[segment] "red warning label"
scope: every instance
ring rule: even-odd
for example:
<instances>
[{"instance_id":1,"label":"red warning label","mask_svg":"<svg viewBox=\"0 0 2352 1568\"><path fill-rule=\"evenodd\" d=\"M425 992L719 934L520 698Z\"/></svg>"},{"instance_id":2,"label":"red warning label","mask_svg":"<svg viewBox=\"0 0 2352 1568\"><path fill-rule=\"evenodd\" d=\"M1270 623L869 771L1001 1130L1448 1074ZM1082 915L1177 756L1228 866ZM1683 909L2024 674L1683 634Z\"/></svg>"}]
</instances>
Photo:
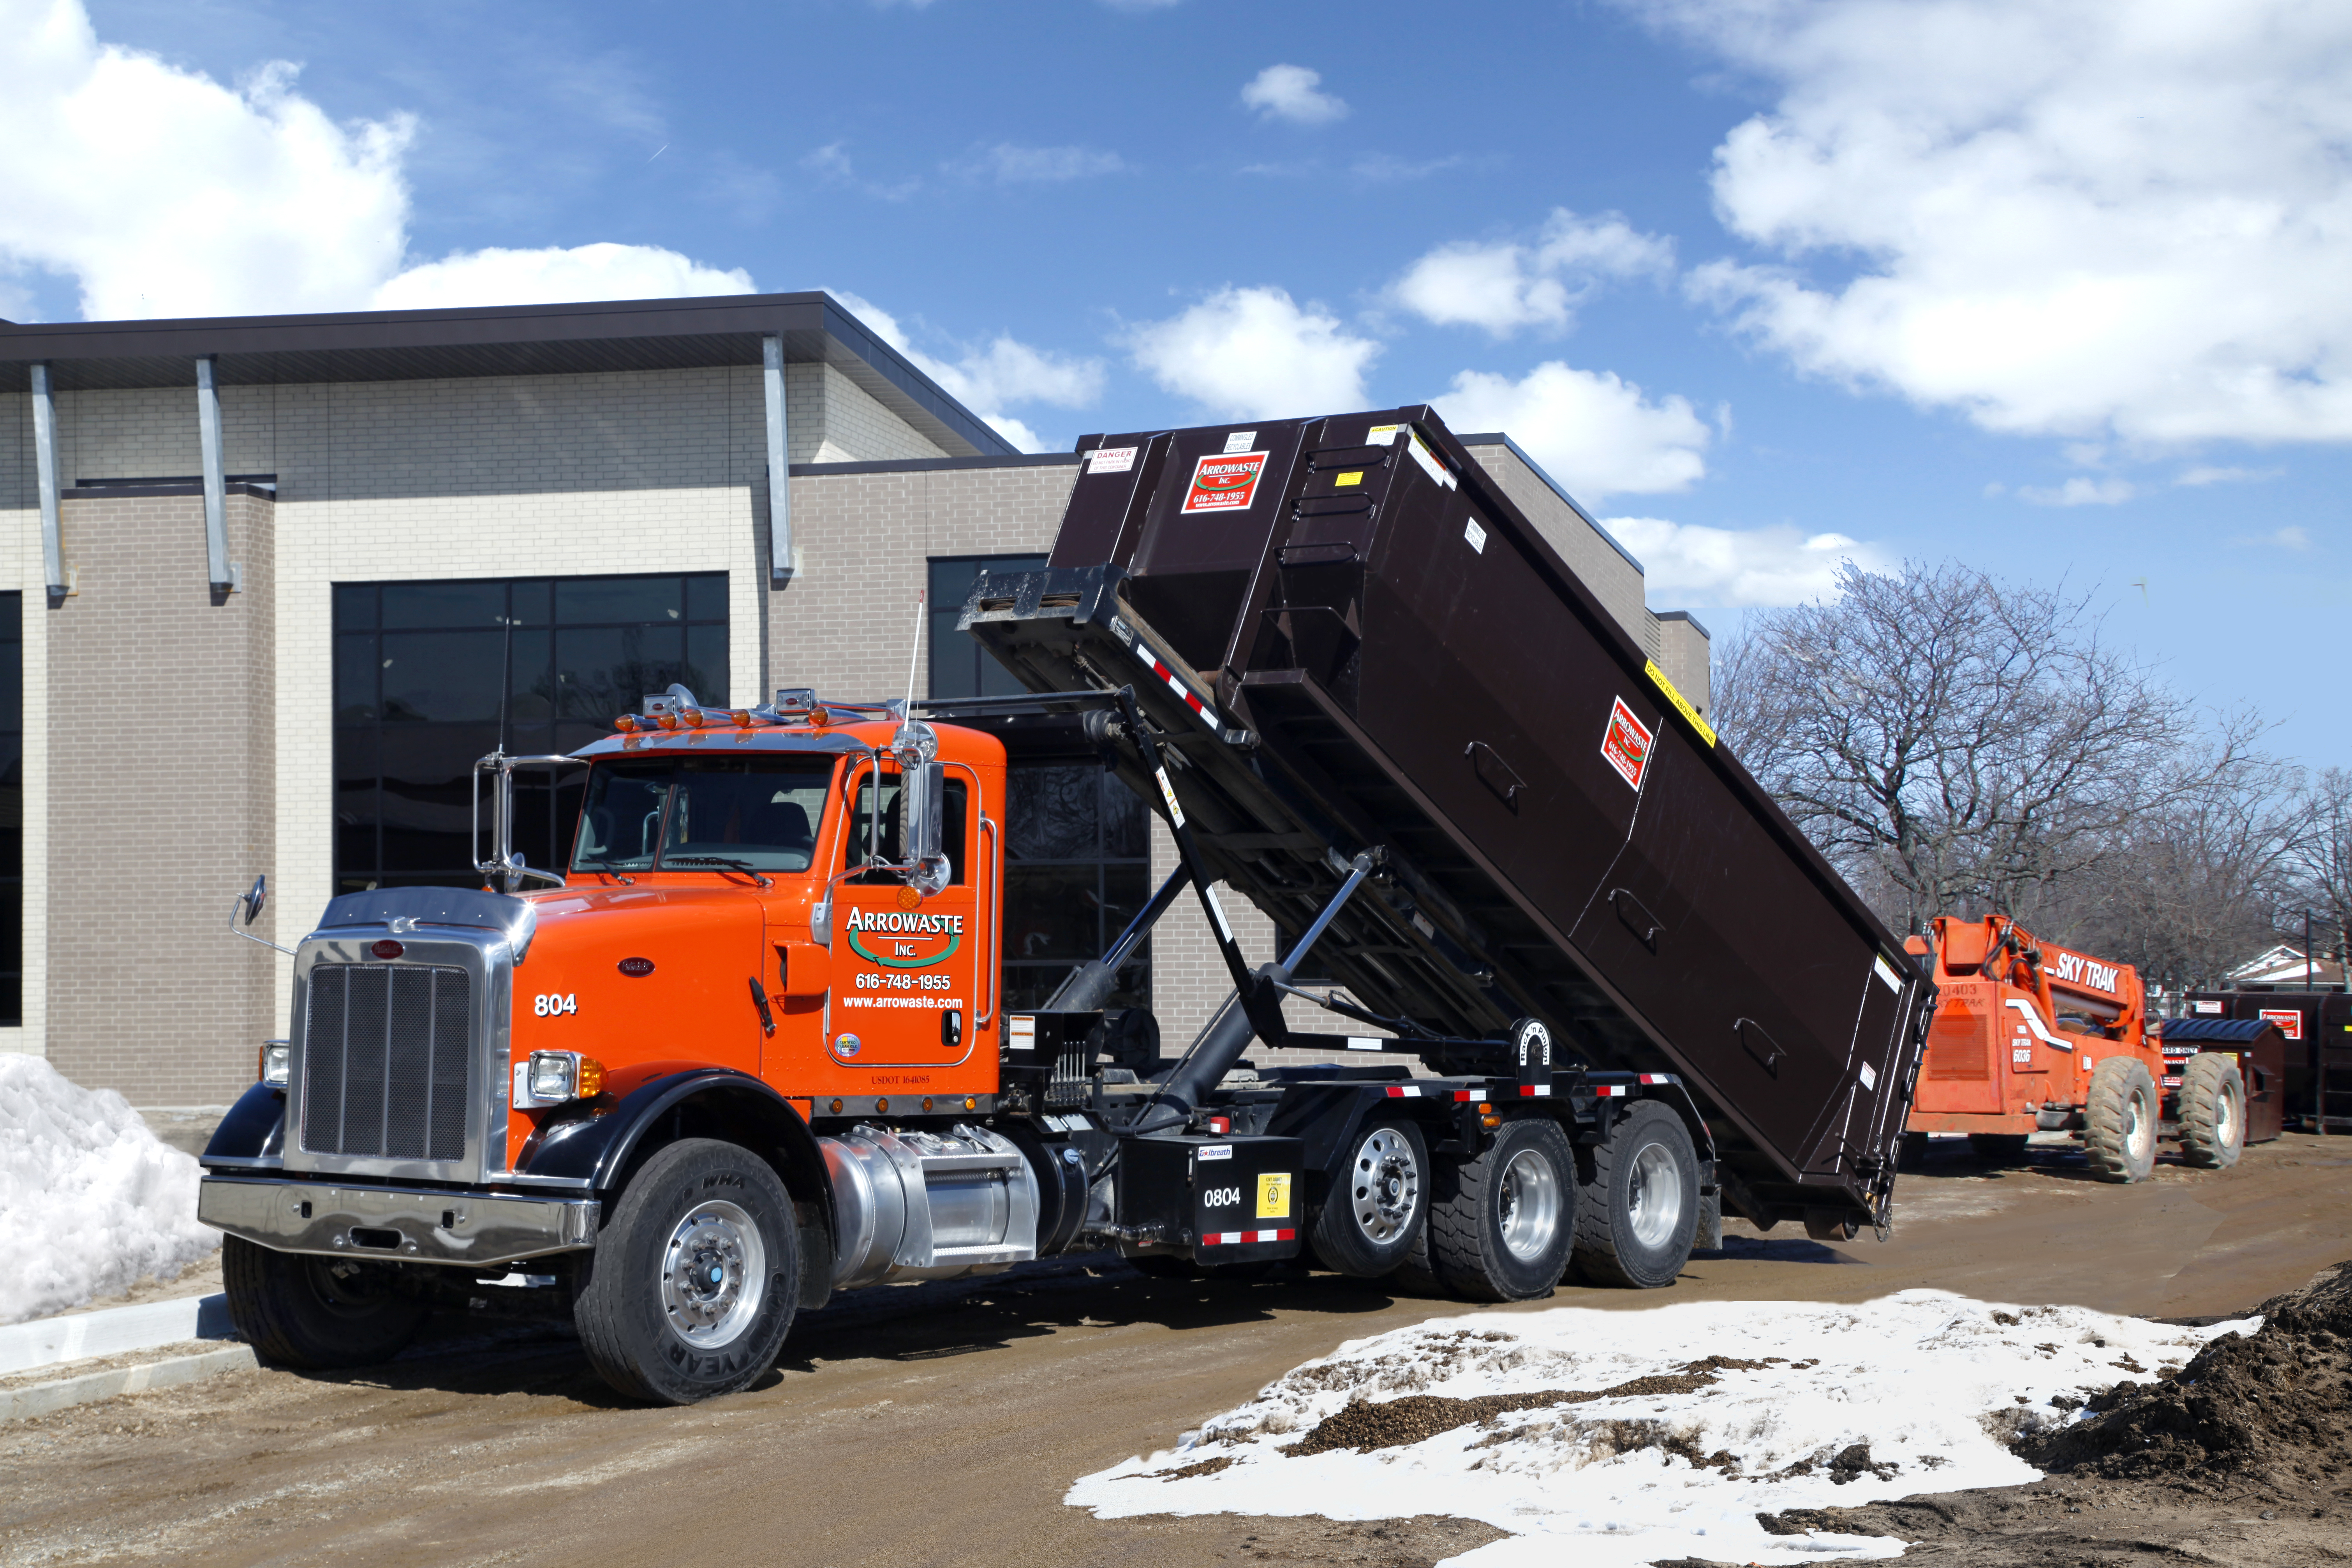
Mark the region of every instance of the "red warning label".
<instances>
[{"instance_id":1,"label":"red warning label","mask_svg":"<svg viewBox=\"0 0 2352 1568\"><path fill-rule=\"evenodd\" d=\"M1270 454L1262 451L1238 454L1203 456L1198 460L1188 496L1180 510L1182 515L1246 510L1251 505Z\"/></svg>"},{"instance_id":2,"label":"red warning label","mask_svg":"<svg viewBox=\"0 0 2352 1568\"><path fill-rule=\"evenodd\" d=\"M1638 720L1622 699L1616 699L1613 705L1601 749L1603 756L1632 787L1639 791L1652 752L1654 733Z\"/></svg>"}]
</instances>

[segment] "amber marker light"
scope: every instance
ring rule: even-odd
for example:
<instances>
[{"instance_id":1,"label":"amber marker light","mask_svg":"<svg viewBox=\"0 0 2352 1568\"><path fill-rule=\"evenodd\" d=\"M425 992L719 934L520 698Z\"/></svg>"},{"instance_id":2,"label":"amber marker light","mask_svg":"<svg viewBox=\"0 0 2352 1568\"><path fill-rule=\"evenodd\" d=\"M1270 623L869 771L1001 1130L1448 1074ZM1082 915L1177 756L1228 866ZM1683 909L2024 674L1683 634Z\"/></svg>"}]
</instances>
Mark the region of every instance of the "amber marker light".
<instances>
[{"instance_id":1,"label":"amber marker light","mask_svg":"<svg viewBox=\"0 0 2352 1568\"><path fill-rule=\"evenodd\" d=\"M749 710L735 710L729 711L727 716L736 728L748 730L753 726L753 716Z\"/></svg>"},{"instance_id":2,"label":"amber marker light","mask_svg":"<svg viewBox=\"0 0 2352 1568\"><path fill-rule=\"evenodd\" d=\"M833 1114L840 1114L844 1108L844 1101L838 1097L830 1101L829 1110Z\"/></svg>"},{"instance_id":3,"label":"amber marker light","mask_svg":"<svg viewBox=\"0 0 2352 1568\"><path fill-rule=\"evenodd\" d=\"M889 1101L887 1097L877 1099L875 1105L876 1114L887 1113L889 1107Z\"/></svg>"},{"instance_id":4,"label":"amber marker light","mask_svg":"<svg viewBox=\"0 0 2352 1568\"><path fill-rule=\"evenodd\" d=\"M675 714L666 712L653 716L655 723L666 731L675 731L678 726L679 721Z\"/></svg>"},{"instance_id":5,"label":"amber marker light","mask_svg":"<svg viewBox=\"0 0 2352 1568\"><path fill-rule=\"evenodd\" d=\"M921 1109L923 1112L928 1113L933 1110L933 1100L929 1097L925 1097L921 1102Z\"/></svg>"},{"instance_id":6,"label":"amber marker light","mask_svg":"<svg viewBox=\"0 0 2352 1568\"><path fill-rule=\"evenodd\" d=\"M967 1111L974 1111L977 1108L977 1097L968 1096L964 1099L963 1107Z\"/></svg>"},{"instance_id":7,"label":"amber marker light","mask_svg":"<svg viewBox=\"0 0 2352 1568\"><path fill-rule=\"evenodd\" d=\"M613 727L616 731L632 732L639 728L636 719L632 715L623 714L615 717L613 722Z\"/></svg>"},{"instance_id":8,"label":"amber marker light","mask_svg":"<svg viewBox=\"0 0 2352 1568\"><path fill-rule=\"evenodd\" d=\"M1486 1131L1494 1131L1499 1128L1502 1120L1497 1110L1488 1107L1481 1112L1481 1122Z\"/></svg>"},{"instance_id":9,"label":"amber marker light","mask_svg":"<svg viewBox=\"0 0 2352 1568\"><path fill-rule=\"evenodd\" d=\"M828 710L822 707L815 707L808 710L807 721L814 727L823 727L830 724L832 717Z\"/></svg>"}]
</instances>

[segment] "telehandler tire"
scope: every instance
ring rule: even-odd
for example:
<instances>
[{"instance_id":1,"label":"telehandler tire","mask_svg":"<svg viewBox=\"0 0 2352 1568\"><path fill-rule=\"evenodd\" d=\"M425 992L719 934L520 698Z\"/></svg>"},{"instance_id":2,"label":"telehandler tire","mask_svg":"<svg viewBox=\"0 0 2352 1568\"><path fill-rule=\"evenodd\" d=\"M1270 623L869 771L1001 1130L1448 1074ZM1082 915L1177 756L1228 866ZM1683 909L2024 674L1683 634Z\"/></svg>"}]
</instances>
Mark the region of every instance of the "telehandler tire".
<instances>
[{"instance_id":1,"label":"telehandler tire","mask_svg":"<svg viewBox=\"0 0 2352 1568\"><path fill-rule=\"evenodd\" d=\"M283 1253L232 1235L223 1242L224 1285L231 1319L239 1334L266 1361L276 1365L312 1371L361 1366L389 1361L410 1343L427 1313L423 1303L398 1291L391 1268L360 1260Z\"/></svg>"},{"instance_id":2,"label":"telehandler tire","mask_svg":"<svg viewBox=\"0 0 2352 1568\"><path fill-rule=\"evenodd\" d=\"M2177 1119L2183 1156L2187 1164L2202 1169L2223 1169L2236 1164L2242 1152L2246 1124L2246 1100L2242 1076L2233 1058L2225 1053L2200 1053L2189 1058L2183 1068Z\"/></svg>"},{"instance_id":3,"label":"telehandler tire","mask_svg":"<svg viewBox=\"0 0 2352 1568\"><path fill-rule=\"evenodd\" d=\"M2025 1163L2030 1135L2015 1133L1969 1133L1968 1138L1972 1152L1982 1163L1996 1166L2012 1166Z\"/></svg>"},{"instance_id":4,"label":"telehandler tire","mask_svg":"<svg viewBox=\"0 0 2352 1568\"><path fill-rule=\"evenodd\" d=\"M772 1368L793 1321L801 1289L795 1214L783 1184L768 1163L738 1144L688 1138L653 1153L625 1188L593 1251L585 1255L573 1315L583 1347L594 1371L624 1396L665 1405L688 1404L746 1388Z\"/></svg>"},{"instance_id":5,"label":"telehandler tire","mask_svg":"<svg viewBox=\"0 0 2352 1568\"><path fill-rule=\"evenodd\" d=\"M1432 1275L1449 1293L1465 1300L1493 1301L1529 1300L1550 1295L1565 1270L1574 1238L1577 1184L1574 1153L1559 1126L1547 1118L1506 1121L1480 1155L1454 1164L1440 1185L1444 1195L1432 1205L1425 1232Z\"/></svg>"},{"instance_id":6,"label":"telehandler tire","mask_svg":"<svg viewBox=\"0 0 2352 1568\"><path fill-rule=\"evenodd\" d=\"M1572 1262L1579 1276L1591 1284L1645 1289L1661 1288L1675 1282L1694 1245L1699 1204L1696 1156L1687 1130L1676 1112L1654 1100L1634 1100L1616 1121L1606 1140L1577 1149L1580 1181L1576 1202Z\"/></svg>"},{"instance_id":7,"label":"telehandler tire","mask_svg":"<svg viewBox=\"0 0 2352 1568\"><path fill-rule=\"evenodd\" d=\"M2155 1084L2145 1065L2135 1057L2113 1056L2099 1061L2094 1072L2084 1111L2084 1144L2090 1168L2096 1179L2115 1183L2131 1183L2147 1179L2153 1170L2159 1118L2159 1105Z\"/></svg>"},{"instance_id":8,"label":"telehandler tire","mask_svg":"<svg viewBox=\"0 0 2352 1568\"><path fill-rule=\"evenodd\" d=\"M1309 1237L1318 1258L1332 1271L1359 1278L1376 1279L1391 1273L1406 1263L1427 1217L1431 1161L1420 1129L1409 1120L1381 1118L1368 1122L1344 1142L1342 1160L1332 1168L1328 1191L1318 1211L1309 1216Z\"/></svg>"}]
</instances>

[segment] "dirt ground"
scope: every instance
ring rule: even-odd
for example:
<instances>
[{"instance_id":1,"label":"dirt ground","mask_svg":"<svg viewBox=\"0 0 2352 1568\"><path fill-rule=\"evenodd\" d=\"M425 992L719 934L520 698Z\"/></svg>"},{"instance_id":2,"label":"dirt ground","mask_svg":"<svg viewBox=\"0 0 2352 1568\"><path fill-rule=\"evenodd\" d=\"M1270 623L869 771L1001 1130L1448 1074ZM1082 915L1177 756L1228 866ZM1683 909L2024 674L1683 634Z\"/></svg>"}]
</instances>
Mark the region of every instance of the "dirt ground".
<instances>
[{"instance_id":1,"label":"dirt ground","mask_svg":"<svg viewBox=\"0 0 2352 1568\"><path fill-rule=\"evenodd\" d=\"M1100 1521L1059 1501L1075 1477L1175 1445L1180 1434L1340 1342L1440 1315L1507 1313L1564 1304L1632 1310L1692 1299L1858 1300L1919 1285L2017 1303L2069 1303L2164 1318L2227 1315L2296 1288L2352 1250L2352 1140L2289 1136L2219 1174L2161 1165L2154 1181L2127 1188L2095 1184L2064 1150L2041 1150L2028 1167L1991 1171L1947 1148L1899 1189L1895 1237L1832 1247L1733 1226L1723 1252L1696 1258L1675 1288L1660 1294L1565 1289L1549 1301L1494 1308L1431 1301L1319 1275L1211 1285L1147 1279L1112 1259L1053 1260L992 1279L865 1291L803 1320L776 1373L748 1393L690 1410L633 1409L610 1397L560 1333L457 1324L388 1367L333 1377L255 1370L0 1427L0 1566L158 1560L194 1563L623 1564L714 1558L807 1568L1013 1562L1039 1564L1431 1563L1494 1538L1485 1525L1434 1518L1357 1522L1224 1517ZM1884 1506L1882 1529L1921 1541L1911 1558L1958 1563L2175 1561L2264 1564L2352 1561L2352 1511L2340 1495L2189 1497L2142 1482L2074 1480Z\"/></svg>"}]
</instances>

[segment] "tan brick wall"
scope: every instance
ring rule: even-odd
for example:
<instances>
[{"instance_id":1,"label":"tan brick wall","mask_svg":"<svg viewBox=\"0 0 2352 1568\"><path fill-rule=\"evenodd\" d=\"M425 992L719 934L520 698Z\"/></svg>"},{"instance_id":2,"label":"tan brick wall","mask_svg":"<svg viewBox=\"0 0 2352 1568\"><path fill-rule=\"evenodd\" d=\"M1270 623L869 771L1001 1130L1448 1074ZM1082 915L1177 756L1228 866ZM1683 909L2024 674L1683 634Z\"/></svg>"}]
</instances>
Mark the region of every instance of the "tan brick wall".
<instances>
[{"instance_id":1,"label":"tan brick wall","mask_svg":"<svg viewBox=\"0 0 2352 1568\"><path fill-rule=\"evenodd\" d=\"M274 861L274 571L271 502L236 495L228 500L230 556L244 567L246 590L215 605L207 584L202 498L180 496L66 500L60 527L80 590L47 618L47 706L53 716L47 761L52 875L47 950L47 1054L65 1075L86 1086L118 1088L142 1104L226 1104L251 1078L257 1045L272 1032L275 968L267 951L229 938L222 925L232 898ZM255 933L273 935L279 922L266 913Z\"/></svg>"},{"instance_id":2,"label":"tan brick wall","mask_svg":"<svg viewBox=\"0 0 2352 1568\"><path fill-rule=\"evenodd\" d=\"M1657 618L1663 652L1658 661L1678 690L1704 714L1711 711L1711 642L1698 622L1669 616Z\"/></svg>"}]
</instances>

